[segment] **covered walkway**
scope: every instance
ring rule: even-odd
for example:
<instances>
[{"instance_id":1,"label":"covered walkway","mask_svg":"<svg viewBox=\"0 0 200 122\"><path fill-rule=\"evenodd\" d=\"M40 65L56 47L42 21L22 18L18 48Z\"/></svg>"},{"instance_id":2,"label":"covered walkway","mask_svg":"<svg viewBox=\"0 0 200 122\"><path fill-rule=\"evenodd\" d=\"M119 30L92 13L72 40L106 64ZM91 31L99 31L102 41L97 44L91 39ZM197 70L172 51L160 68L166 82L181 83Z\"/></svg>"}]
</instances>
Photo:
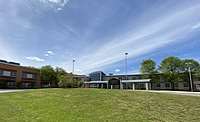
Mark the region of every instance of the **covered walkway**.
<instances>
[{"instance_id":1,"label":"covered walkway","mask_svg":"<svg viewBox=\"0 0 200 122\"><path fill-rule=\"evenodd\" d=\"M151 79L139 79L137 80L122 80L121 83L121 89L130 89L137 90L135 89L142 90L149 90L151 88L151 84L150 83Z\"/></svg>"},{"instance_id":2,"label":"covered walkway","mask_svg":"<svg viewBox=\"0 0 200 122\"><path fill-rule=\"evenodd\" d=\"M88 82L84 82L84 87L89 88L108 88L108 81L92 81Z\"/></svg>"},{"instance_id":3,"label":"covered walkway","mask_svg":"<svg viewBox=\"0 0 200 122\"><path fill-rule=\"evenodd\" d=\"M152 79L147 79L131 80L123 80L115 79L111 79L108 81L96 81L84 82L84 87L89 88L99 88L114 89L125 89L140 90L149 90L151 87L150 80Z\"/></svg>"}]
</instances>

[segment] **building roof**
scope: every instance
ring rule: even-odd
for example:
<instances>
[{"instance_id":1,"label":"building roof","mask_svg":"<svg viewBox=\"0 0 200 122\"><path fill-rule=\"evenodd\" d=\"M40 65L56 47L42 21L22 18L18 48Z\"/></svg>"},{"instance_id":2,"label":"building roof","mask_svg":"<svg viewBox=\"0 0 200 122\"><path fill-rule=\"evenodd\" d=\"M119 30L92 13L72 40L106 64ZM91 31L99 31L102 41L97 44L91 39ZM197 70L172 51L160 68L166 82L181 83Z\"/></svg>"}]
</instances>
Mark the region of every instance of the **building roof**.
<instances>
[{"instance_id":1,"label":"building roof","mask_svg":"<svg viewBox=\"0 0 200 122\"><path fill-rule=\"evenodd\" d=\"M104 83L108 83L108 81L92 81L88 82L83 82L87 84L88 83L89 84L93 84Z\"/></svg>"},{"instance_id":2,"label":"building roof","mask_svg":"<svg viewBox=\"0 0 200 122\"><path fill-rule=\"evenodd\" d=\"M137 83L142 82L140 83L145 82L150 82L151 79L140 79L136 80L123 80L120 82L125 83Z\"/></svg>"}]
</instances>

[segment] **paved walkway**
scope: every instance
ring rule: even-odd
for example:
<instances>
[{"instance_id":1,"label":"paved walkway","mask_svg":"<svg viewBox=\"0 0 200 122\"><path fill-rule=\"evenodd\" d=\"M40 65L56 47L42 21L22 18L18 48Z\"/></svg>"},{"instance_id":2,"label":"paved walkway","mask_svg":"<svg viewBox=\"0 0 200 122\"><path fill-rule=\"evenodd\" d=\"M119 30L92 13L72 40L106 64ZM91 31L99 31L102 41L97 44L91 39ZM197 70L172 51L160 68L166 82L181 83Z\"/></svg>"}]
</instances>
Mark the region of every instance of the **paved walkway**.
<instances>
[{"instance_id":1,"label":"paved walkway","mask_svg":"<svg viewBox=\"0 0 200 122\"><path fill-rule=\"evenodd\" d=\"M26 90L13 89L0 89L0 93L4 93L17 92L24 91Z\"/></svg>"},{"instance_id":2,"label":"paved walkway","mask_svg":"<svg viewBox=\"0 0 200 122\"><path fill-rule=\"evenodd\" d=\"M153 90L147 90L147 92L161 93L174 94L181 95L194 96L199 96L200 98L200 92L196 92L182 91L167 91Z\"/></svg>"}]
</instances>

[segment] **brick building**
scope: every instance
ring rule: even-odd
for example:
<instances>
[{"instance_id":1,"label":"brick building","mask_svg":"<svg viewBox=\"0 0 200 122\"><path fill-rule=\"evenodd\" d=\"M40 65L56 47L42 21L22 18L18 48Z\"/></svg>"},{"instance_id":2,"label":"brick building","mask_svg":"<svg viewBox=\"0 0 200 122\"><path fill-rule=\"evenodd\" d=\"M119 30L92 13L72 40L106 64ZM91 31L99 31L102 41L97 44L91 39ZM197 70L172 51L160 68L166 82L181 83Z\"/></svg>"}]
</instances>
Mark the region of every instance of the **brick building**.
<instances>
[{"instance_id":1,"label":"brick building","mask_svg":"<svg viewBox=\"0 0 200 122\"><path fill-rule=\"evenodd\" d=\"M18 63L12 62L8 62L4 60L0 60L0 88L35 88L40 87L40 70L36 69L36 68L20 66L20 64Z\"/></svg>"}]
</instances>

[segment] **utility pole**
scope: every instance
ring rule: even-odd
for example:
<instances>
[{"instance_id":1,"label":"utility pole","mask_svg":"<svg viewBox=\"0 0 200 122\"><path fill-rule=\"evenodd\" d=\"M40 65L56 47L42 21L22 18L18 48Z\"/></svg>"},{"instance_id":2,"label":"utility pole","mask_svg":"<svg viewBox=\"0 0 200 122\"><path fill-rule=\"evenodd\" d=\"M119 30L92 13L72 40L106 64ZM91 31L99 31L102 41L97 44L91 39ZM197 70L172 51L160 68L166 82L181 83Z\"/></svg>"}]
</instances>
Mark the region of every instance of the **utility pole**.
<instances>
[{"instance_id":1,"label":"utility pole","mask_svg":"<svg viewBox=\"0 0 200 122\"><path fill-rule=\"evenodd\" d=\"M127 59L128 53L126 51L125 56L125 70L126 80L128 80L127 73Z\"/></svg>"},{"instance_id":2,"label":"utility pole","mask_svg":"<svg viewBox=\"0 0 200 122\"><path fill-rule=\"evenodd\" d=\"M72 74L74 74L75 61L75 59L73 59L73 63Z\"/></svg>"},{"instance_id":3,"label":"utility pole","mask_svg":"<svg viewBox=\"0 0 200 122\"><path fill-rule=\"evenodd\" d=\"M100 81L102 81L102 72L100 70Z\"/></svg>"},{"instance_id":4,"label":"utility pole","mask_svg":"<svg viewBox=\"0 0 200 122\"><path fill-rule=\"evenodd\" d=\"M192 75L190 65L188 68L189 76L190 84L191 92L193 92L193 88Z\"/></svg>"}]
</instances>

